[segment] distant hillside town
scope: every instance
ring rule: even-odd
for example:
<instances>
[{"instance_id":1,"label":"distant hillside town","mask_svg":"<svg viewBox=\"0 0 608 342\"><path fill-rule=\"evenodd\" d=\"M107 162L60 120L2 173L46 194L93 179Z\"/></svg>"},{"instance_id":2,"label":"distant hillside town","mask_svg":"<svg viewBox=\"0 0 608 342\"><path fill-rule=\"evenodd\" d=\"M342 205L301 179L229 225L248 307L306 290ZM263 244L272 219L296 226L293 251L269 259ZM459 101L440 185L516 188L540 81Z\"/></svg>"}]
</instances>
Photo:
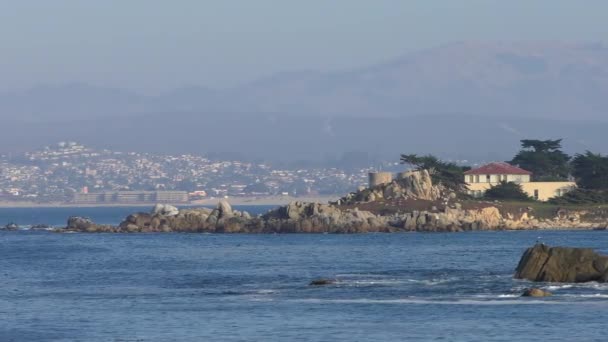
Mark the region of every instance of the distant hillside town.
<instances>
[{"instance_id":1,"label":"distant hillside town","mask_svg":"<svg viewBox=\"0 0 608 342\"><path fill-rule=\"evenodd\" d=\"M245 197L287 195L297 197L341 194L352 191L367 183L367 173L373 171L373 167L351 170L332 168L289 169L275 167L266 163L256 163L233 160L216 160L191 154L169 155L101 150L93 149L75 142L62 142L35 151L12 155L0 155L0 201L24 201L42 203L54 202L84 204L106 203L183 202L214 197L237 196Z\"/></svg>"}]
</instances>

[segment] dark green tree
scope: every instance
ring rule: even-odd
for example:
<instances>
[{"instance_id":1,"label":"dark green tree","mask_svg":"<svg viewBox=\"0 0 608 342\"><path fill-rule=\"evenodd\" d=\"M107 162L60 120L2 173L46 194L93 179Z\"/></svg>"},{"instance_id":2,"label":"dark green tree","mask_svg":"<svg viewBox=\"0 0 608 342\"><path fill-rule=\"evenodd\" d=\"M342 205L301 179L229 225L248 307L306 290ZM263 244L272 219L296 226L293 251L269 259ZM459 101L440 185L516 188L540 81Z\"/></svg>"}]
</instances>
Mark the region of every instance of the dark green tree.
<instances>
[{"instance_id":1,"label":"dark green tree","mask_svg":"<svg viewBox=\"0 0 608 342\"><path fill-rule=\"evenodd\" d=\"M402 154L400 159L402 164L408 164L414 166L417 170L424 169L428 170L430 173L433 181L436 185L440 183L450 189L458 192L462 192L466 190L466 184L464 180L464 172L470 169L470 167L463 167L451 162L445 162L432 155L419 156L415 154Z\"/></svg>"},{"instance_id":2,"label":"dark green tree","mask_svg":"<svg viewBox=\"0 0 608 342\"><path fill-rule=\"evenodd\" d=\"M565 195L549 199L548 203L560 205L577 204L577 205L598 204L603 204L608 203L608 191L602 190L597 190L583 189L579 188L568 192Z\"/></svg>"},{"instance_id":3,"label":"dark green tree","mask_svg":"<svg viewBox=\"0 0 608 342\"><path fill-rule=\"evenodd\" d=\"M534 200L522 189L521 185L511 182L502 181L500 184L493 186L484 193L484 198L494 200L506 200L529 201Z\"/></svg>"},{"instance_id":4,"label":"dark green tree","mask_svg":"<svg viewBox=\"0 0 608 342\"><path fill-rule=\"evenodd\" d=\"M577 154L572 161L573 175L576 179L579 187L584 189L597 190L608 190L608 157L600 154L595 154L589 151L584 154Z\"/></svg>"},{"instance_id":5,"label":"dark green tree","mask_svg":"<svg viewBox=\"0 0 608 342\"><path fill-rule=\"evenodd\" d=\"M571 158L561 150L561 145L562 139L556 140L521 140L521 144L522 150L508 163L516 165L533 173L532 179L536 181L562 181L567 180L570 173L569 162Z\"/></svg>"}]
</instances>

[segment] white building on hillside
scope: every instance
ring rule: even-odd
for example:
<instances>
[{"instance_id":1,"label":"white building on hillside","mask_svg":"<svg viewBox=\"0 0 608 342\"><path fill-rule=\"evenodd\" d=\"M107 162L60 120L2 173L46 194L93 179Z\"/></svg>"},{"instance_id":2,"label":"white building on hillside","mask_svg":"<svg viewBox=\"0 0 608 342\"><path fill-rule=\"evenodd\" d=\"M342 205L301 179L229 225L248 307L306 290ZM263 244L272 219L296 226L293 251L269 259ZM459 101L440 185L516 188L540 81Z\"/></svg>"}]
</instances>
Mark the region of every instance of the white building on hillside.
<instances>
[{"instance_id":1,"label":"white building on hillside","mask_svg":"<svg viewBox=\"0 0 608 342\"><path fill-rule=\"evenodd\" d=\"M503 181L516 183L521 185L522 189L530 196L541 201L545 201L551 198L560 196L577 187L574 182L531 182L532 172L520 168L503 162L494 162L475 169L464 172L465 182L467 183L469 194L475 197L482 197L486 190L487 190Z\"/></svg>"}]
</instances>

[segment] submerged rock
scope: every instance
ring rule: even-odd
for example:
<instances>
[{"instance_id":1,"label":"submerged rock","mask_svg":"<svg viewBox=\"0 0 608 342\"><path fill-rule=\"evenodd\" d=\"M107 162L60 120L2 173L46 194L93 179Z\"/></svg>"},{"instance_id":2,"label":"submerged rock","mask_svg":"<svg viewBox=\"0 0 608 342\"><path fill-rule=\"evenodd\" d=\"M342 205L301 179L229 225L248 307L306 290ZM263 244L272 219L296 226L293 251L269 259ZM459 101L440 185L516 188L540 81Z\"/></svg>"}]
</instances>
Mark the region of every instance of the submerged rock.
<instances>
[{"instance_id":1,"label":"submerged rock","mask_svg":"<svg viewBox=\"0 0 608 342\"><path fill-rule=\"evenodd\" d=\"M323 286L336 284L337 281L335 279L331 279L319 278L321 279L316 279L310 282L309 285L310 286Z\"/></svg>"},{"instance_id":2,"label":"submerged rock","mask_svg":"<svg viewBox=\"0 0 608 342\"><path fill-rule=\"evenodd\" d=\"M608 282L608 256L599 255L591 249L585 248L552 247L542 244L538 244L533 247L526 250L523 255L516 269L515 278L520 279L526 279L539 282L563 282L574 283L594 281L601 282Z\"/></svg>"},{"instance_id":3,"label":"submerged rock","mask_svg":"<svg viewBox=\"0 0 608 342\"><path fill-rule=\"evenodd\" d=\"M550 296L553 294L551 292L547 291L537 288L531 288L527 289L523 292L522 297L545 297Z\"/></svg>"}]
</instances>

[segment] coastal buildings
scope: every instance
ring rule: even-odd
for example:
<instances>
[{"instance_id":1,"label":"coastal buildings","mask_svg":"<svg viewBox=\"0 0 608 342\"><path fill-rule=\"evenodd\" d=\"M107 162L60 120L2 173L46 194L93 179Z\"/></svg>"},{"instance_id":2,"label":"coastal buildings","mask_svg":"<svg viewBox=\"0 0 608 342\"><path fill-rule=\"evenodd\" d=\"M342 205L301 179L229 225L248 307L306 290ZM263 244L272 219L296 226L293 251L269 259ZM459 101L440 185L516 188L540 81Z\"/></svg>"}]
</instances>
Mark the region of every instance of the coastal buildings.
<instances>
[{"instance_id":1,"label":"coastal buildings","mask_svg":"<svg viewBox=\"0 0 608 342\"><path fill-rule=\"evenodd\" d=\"M390 172L371 172L368 174L369 182L369 187L372 188L379 185L390 183L393 179L393 174Z\"/></svg>"},{"instance_id":2,"label":"coastal buildings","mask_svg":"<svg viewBox=\"0 0 608 342\"><path fill-rule=\"evenodd\" d=\"M551 198L560 196L577 187L575 182L531 182L532 172L520 168L503 162L494 162L482 166L478 168L466 171L464 177L468 187L469 194L475 197L482 197L486 190L503 182L512 182L521 185L522 189L531 197L541 201L546 201Z\"/></svg>"},{"instance_id":3,"label":"coastal buildings","mask_svg":"<svg viewBox=\"0 0 608 342\"><path fill-rule=\"evenodd\" d=\"M367 174L373 168L345 169L330 167L312 167L308 168L284 166L276 167L268 163L237 160L219 160L191 154L170 155L113 151L102 149L95 149L73 142L66 142L19 154L0 155L0 202L70 203L75 201L82 203L112 202L116 196L108 194L124 193L121 200L126 200L126 192L136 192L138 198L144 192L156 192L177 191L191 193L188 199L195 200L210 197L254 197L275 196L286 193L292 196L321 196L347 193L367 183ZM152 195L143 195L145 202Z\"/></svg>"},{"instance_id":4,"label":"coastal buildings","mask_svg":"<svg viewBox=\"0 0 608 342\"><path fill-rule=\"evenodd\" d=\"M129 203L133 204L146 203L170 203L174 204L179 203L187 203L189 199L187 191L116 191L118 192L80 193L75 193L73 203L76 204L125 204Z\"/></svg>"}]
</instances>

